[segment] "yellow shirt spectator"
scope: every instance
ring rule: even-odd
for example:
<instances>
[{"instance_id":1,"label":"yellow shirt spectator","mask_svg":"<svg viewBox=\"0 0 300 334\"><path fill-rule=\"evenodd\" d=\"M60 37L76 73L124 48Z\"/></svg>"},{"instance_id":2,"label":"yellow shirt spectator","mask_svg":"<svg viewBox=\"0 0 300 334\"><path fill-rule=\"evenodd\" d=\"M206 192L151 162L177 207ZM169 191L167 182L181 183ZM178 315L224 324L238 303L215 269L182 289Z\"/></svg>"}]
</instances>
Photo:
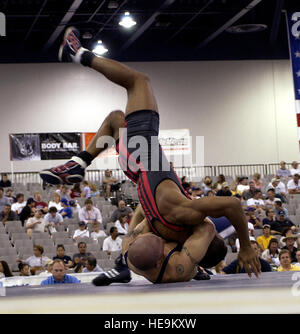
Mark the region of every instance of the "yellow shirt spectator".
<instances>
[{"instance_id":1,"label":"yellow shirt spectator","mask_svg":"<svg viewBox=\"0 0 300 334\"><path fill-rule=\"evenodd\" d=\"M290 268L291 269L287 270L283 268L281 267L283 266L278 267L278 272L287 271L300 271L300 267L298 266L296 266L292 264L291 263Z\"/></svg>"},{"instance_id":2,"label":"yellow shirt spectator","mask_svg":"<svg viewBox=\"0 0 300 334\"><path fill-rule=\"evenodd\" d=\"M270 240L274 238L274 236L270 235L271 236L267 237L263 235L262 235L257 238L257 240L258 244L263 247L263 250L266 250L268 247Z\"/></svg>"}]
</instances>

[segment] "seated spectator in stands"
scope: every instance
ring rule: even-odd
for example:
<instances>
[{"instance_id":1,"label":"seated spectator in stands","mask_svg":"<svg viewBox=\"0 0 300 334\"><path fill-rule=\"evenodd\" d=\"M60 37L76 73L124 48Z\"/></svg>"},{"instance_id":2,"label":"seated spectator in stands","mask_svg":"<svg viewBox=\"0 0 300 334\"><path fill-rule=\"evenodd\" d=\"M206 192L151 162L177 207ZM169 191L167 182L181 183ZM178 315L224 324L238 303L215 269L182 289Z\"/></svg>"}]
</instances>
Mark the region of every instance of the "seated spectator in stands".
<instances>
[{"instance_id":1,"label":"seated spectator in stands","mask_svg":"<svg viewBox=\"0 0 300 334\"><path fill-rule=\"evenodd\" d=\"M55 207L51 207L50 206L49 211L44 217L44 219L48 227L48 230L50 234L52 234L58 231L63 229L64 224L63 223L63 219L62 215L57 212L57 208Z\"/></svg>"},{"instance_id":2,"label":"seated spectator in stands","mask_svg":"<svg viewBox=\"0 0 300 334\"><path fill-rule=\"evenodd\" d=\"M12 205L11 209L19 215L20 215L23 209L26 205L26 201L24 199L24 194L20 193L19 192L16 196L16 202L12 204Z\"/></svg>"},{"instance_id":3,"label":"seated spectator in stands","mask_svg":"<svg viewBox=\"0 0 300 334\"><path fill-rule=\"evenodd\" d=\"M35 192L34 195L35 204L35 208L38 210L41 210L43 214L46 214L48 211L48 203L44 202L42 199L41 193L39 192Z\"/></svg>"},{"instance_id":4,"label":"seated spectator in stands","mask_svg":"<svg viewBox=\"0 0 300 334\"><path fill-rule=\"evenodd\" d=\"M255 240L254 235L254 227L252 223L250 221L250 217L249 212L245 212L245 216L247 221L249 236L250 240ZM238 252L240 248L240 243L238 238L236 238L235 243L235 249L233 249L236 253L236 251Z\"/></svg>"},{"instance_id":5,"label":"seated spectator in stands","mask_svg":"<svg viewBox=\"0 0 300 334\"><path fill-rule=\"evenodd\" d=\"M285 207L284 208L280 199L276 199L274 203L274 208L275 214L276 216L280 215L278 214L283 212L285 217L286 218L288 219L289 218L289 214L287 209Z\"/></svg>"},{"instance_id":6,"label":"seated spectator in stands","mask_svg":"<svg viewBox=\"0 0 300 334\"><path fill-rule=\"evenodd\" d=\"M11 207L8 203L7 205L5 205L4 209L1 213L0 211L0 221L1 221L3 225L5 225L7 221L15 221L19 220L19 216L13 211L12 212Z\"/></svg>"},{"instance_id":7,"label":"seated spectator in stands","mask_svg":"<svg viewBox=\"0 0 300 334\"><path fill-rule=\"evenodd\" d=\"M65 255L65 249L64 245L60 244L58 244L56 250L56 254L57 254L54 258L53 256L53 260L59 259L63 261L65 265L68 269L72 267L73 265L72 258L67 255Z\"/></svg>"},{"instance_id":8,"label":"seated spectator in stands","mask_svg":"<svg viewBox=\"0 0 300 334\"><path fill-rule=\"evenodd\" d=\"M280 163L280 168L277 170L276 175L280 177L286 178L286 179L291 176L291 174L290 170L286 168L286 162L282 161Z\"/></svg>"},{"instance_id":9,"label":"seated spectator in stands","mask_svg":"<svg viewBox=\"0 0 300 334\"><path fill-rule=\"evenodd\" d=\"M32 239L32 233L35 232L43 233L44 232L48 232L48 225L45 220L44 221L43 215L41 210L36 210L34 217L29 218L26 223L26 232L30 239Z\"/></svg>"},{"instance_id":10,"label":"seated spectator in stands","mask_svg":"<svg viewBox=\"0 0 300 334\"><path fill-rule=\"evenodd\" d=\"M53 198L51 202L50 200L48 205L49 209L51 207L56 207L56 208L58 212L62 209L63 209L61 202L61 200L60 196L56 191L53 195Z\"/></svg>"},{"instance_id":11,"label":"seated spectator in stands","mask_svg":"<svg viewBox=\"0 0 300 334\"><path fill-rule=\"evenodd\" d=\"M206 196L208 191L211 191L213 187L212 179L208 176L207 175L204 179L202 184L201 187L202 190L204 195Z\"/></svg>"},{"instance_id":12,"label":"seated spectator in stands","mask_svg":"<svg viewBox=\"0 0 300 334\"><path fill-rule=\"evenodd\" d=\"M83 270L82 272L84 273L99 272L103 272L103 269L97 265L97 260L94 256L90 255L92 256L88 256L86 262L86 266Z\"/></svg>"},{"instance_id":13,"label":"seated spectator in stands","mask_svg":"<svg viewBox=\"0 0 300 334\"><path fill-rule=\"evenodd\" d=\"M264 225L263 226L263 235L257 237L257 242L260 247L262 252L268 248L269 244L270 241L274 238L271 234L271 229L270 225L266 224Z\"/></svg>"},{"instance_id":14,"label":"seated spectator in stands","mask_svg":"<svg viewBox=\"0 0 300 334\"><path fill-rule=\"evenodd\" d=\"M294 174L291 180L288 181L287 186L287 187L289 194L300 194L300 182L299 178L300 178L299 174Z\"/></svg>"},{"instance_id":15,"label":"seated spectator in stands","mask_svg":"<svg viewBox=\"0 0 300 334\"><path fill-rule=\"evenodd\" d=\"M60 196L60 200L65 199L68 201L72 200L71 199L70 195L70 191L68 189L66 185L61 185L59 189L56 190L56 194L57 192Z\"/></svg>"},{"instance_id":16,"label":"seated spectator in stands","mask_svg":"<svg viewBox=\"0 0 300 334\"><path fill-rule=\"evenodd\" d=\"M30 267L28 264L21 262L18 265L18 267L20 274L19 276L31 276Z\"/></svg>"},{"instance_id":17,"label":"seated spectator in stands","mask_svg":"<svg viewBox=\"0 0 300 334\"><path fill-rule=\"evenodd\" d=\"M80 205L76 202L78 201L71 200L70 199L69 204L72 210L74 216L75 215L79 215L79 213L81 209Z\"/></svg>"},{"instance_id":18,"label":"seated spectator in stands","mask_svg":"<svg viewBox=\"0 0 300 334\"><path fill-rule=\"evenodd\" d=\"M76 241L80 238L86 237L89 238L89 231L87 230L87 226L85 222L83 221L81 221L77 224L79 225L79 229L75 230L73 235L73 239L75 242L76 245Z\"/></svg>"},{"instance_id":19,"label":"seated spectator in stands","mask_svg":"<svg viewBox=\"0 0 300 334\"><path fill-rule=\"evenodd\" d=\"M189 193L190 193L190 183L187 181L186 176L183 176L181 179L181 184L184 189Z\"/></svg>"},{"instance_id":20,"label":"seated spectator in stands","mask_svg":"<svg viewBox=\"0 0 300 334\"><path fill-rule=\"evenodd\" d=\"M216 196L215 192L213 190L209 190L206 195L208 197L212 197Z\"/></svg>"},{"instance_id":21,"label":"seated spectator in stands","mask_svg":"<svg viewBox=\"0 0 300 334\"><path fill-rule=\"evenodd\" d=\"M5 198L6 196L9 200L11 205L15 203L17 200L15 199L17 198L13 196L13 190L11 188L7 188L5 191ZM26 202L25 203L26 205Z\"/></svg>"},{"instance_id":22,"label":"seated spectator in stands","mask_svg":"<svg viewBox=\"0 0 300 334\"><path fill-rule=\"evenodd\" d=\"M2 177L0 181L0 187L5 188L11 187L12 186L11 182L8 178L7 174L5 172L4 174L3 172Z\"/></svg>"},{"instance_id":23,"label":"seated spectator in stands","mask_svg":"<svg viewBox=\"0 0 300 334\"><path fill-rule=\"evenodd\" d=\"M89 184L89 182L87 181L83 181L83 188L82 197L85 198L90 198L91 196L91 190Z\"/></svg>"},{"instance_id":24,"label":"seated spectator in stands","mask_svg":"<svg viewBox=\"0 0 300 334\"><path fill-rule=\"evenodd\" d=\"M256 209L257 210L264 210L265 208L265 204L262 198L262 193L260 189L256 189L254 192L254 197L247 200L247 205L248 207L252 207Z\"/></svg>"},{"instance_id":25,"label":"seated spectator in stands","mask_svg":"<svg viewBox=\"0 0 300 334\"><path fill-rule=\"evenodd\" d=\"M85 266L85 264L86 260L89 255L93 255L89 252L87 252L87 244L84 242L79 242L78 245L78 249L79 253L75 253L73 256L73 264L75 265L80 264L84 266Z\"/></svg>"},{"instance_id":26,"label":"seated spectator in stands","mask_svg":"<svg viewBox=\"0 0 300 334\"><path fill-rule=\"evenodd\" d=\"M128 216L124 214L121 214L118 220L116 221L114 226L117 228L119 235L126 235L128 232L129 225L128 222Z\"/></svg>"},{"instance_id":27,"label":"seated spectator in stands","mask_svg":"<svg viewBox=\"0 0 300 334\"><path fill-rule=\"evenodd\" d=\"M280 265L278 268L278 272L287 271L299 271L300 269L300 267L297 266L292 264L290 251L286 249L282 250L281 250L279 254Z\"/></svg>"},{"instance_id":28,"label":"seated spectator in stands","mask_svg":"<svg viewBox=\"0 0 300 334\"><path fill-rule=\"evenodd\" d=\"M48 261L47 259L45 266L45 270L41 272L40 272L38 276L44 277L48 277L52 275L52 270L53 260L49 259Z\"/></svg>"},{"instance_id":29,"label":"seated spectator in stands","mask_svg":"<svg viewBox=\"0 0 300 334\"><path fill-rule=\"evenodd\" d=\"M300 267L300 249L298 250L297 250L296 254L297 262L293 264L296 266Z\"/></svg>"},{"instance_id":30,"label":"seated spectator in stands","mask_svg":"<svg viewBox=\"0 0 300 334\"><path fill-rule=\"evenodd\" d=\"M116 220L118 220L121 214L125 214L126 215L130 218L131 218L133 214L133 210L130 207L126 206L125 202L122 200L120 200L118 204L118 208L113 212L111 218L110 217L111 222L116 222Z\"/></svg>"},{"instance_id":31,"label":"seated spectator in stands","mask_svg":"<svg viewBox=\"0 0 300 334\"><path fill-rule=\"evenodd\" d=\"M103 248L102 246L103 251L106 251L109 256L112 252L117 251L121 251L122 247L122 240L119 236L118 238L118 229L115 227L111 227L110 230L110 236L105 239L103 243Z\"/></svg>"},{"instance_id":32,"label":"seated spectator in stands","mask_svg":"<svg viewBox=\"0 0 300 334\"><path fill-rule=\"evenodd\" d=\"M266 218L263 219L263 225L268 224L266 225L270 225L273 224L276 220L276 218L274 210L270 209L267 209L266 212Z\"/></svg>"},{"instance_id":33,"label":"seated spectator in stands","mask_svg":"<svg viewBox=\"0 0 300 334\"><path fill-rule=\"evenodd\" d=\"M223 182L221 186L221 189L217 191L216 196L232 196L232 192L229 190L229 186L227 182Z\"/></svg>"},{"instance_id":34,"label":"seated spectator in stands","mask_svg":"<svg viewBox=\"0 0 300 334\"><path fill-rule=\"evenodd\" d=\"M71 207L70 208L69 203L66 198L63 198L61 201L62 208L59 212L63 218L63 219L67 218L71 218L70 219L73 217L73 213Z\"/></svg>"},{"instance_id":35,"label":"seated spectator in stands","mask_svg":"<svg viewBox=\"0 0 300 334\"><path fill-rule=\"evenodd\" d=\"M0 211L1 213L4 209L5 205L10 205L10 200L6 197L4 195L4 190L1 186L0 189Z\"/></svg>"},{"instance_id":36,"label":"seated spectator in stands","mask_svg":"<svg viewBox=\"0 0 300 334\"><path fill-rule=\"evenodd\" d=\"M258 217L256 217L255 212L256 211L255 208L251 207L247 207L247 208L246 212L247 211L249 215L249 222L252 223L255 229L261 229L263 227L262 223Z\"/></svg>"},{"instance_id":37,"label":"seated spectator in stands","mask_svg":"<svg viewBox=\"0 0 300 334\"><path fill-rule=\"evenodd\" d=\"M254 172L252 181L254 182L256 190L257 189L262 189L263 183L261 179L261 175L259 173L255 173Z\"/></svg>"},{"instance_id":38,"label":"seated spectator in stands","mask_svg":"<svg viewBox=\"0 0 300 334\"><path fill-rule=\"evenodd\" d=\"M254 196L256 188L255 185L254 181L250 181L249 184L249 189L243 192L242 195L243 199L247 201L248 200Z\"/></svg>"},{"instance_id":39,"label":"seated spectator in stands","mask_svg":"<svg viewBox=\"0 0 300 334\"><path fill-rule=\"evenodd\" d=\"M293 232L297 232L299 230L291 220L285 218L285 214L284 211L280 211L277 216L276 219L276 221L272 224L271 225L271 229L282 234L283 229L287 227L291 227Z\"/></svg>"},{"instance_id":40,"label":"seated spectator in stands","mask_svg":"<svg viewBox=\"0 0 300 334\"><path fill-rule=\"evenodd\" d=\"M275 205L275 201L277 200L279 200L282 201L279 198L275 197L275 190L273 189L269 189L267 193L267 199L265 201L265 205L266 209L274 209Z\"/></svg>"},{"instance_id":41,"label":"seated spectator in stands","mask_svg":"<svg viewBox=\"0 0 300 334\"><path fill-rule=\"evenodd\" d=\"M262 253L262 258L268 262L271 266L273 268L277 270L277 266L278 268L280 266L279 255L279 244L277 239L273 237L269 242L268 248Z\"/></svg>"},{"instance_id":42,"label":"seated spectator in stands","mask_svg":"<svg viewBox=\"0 0 300 334\"><path fill-rule=\"evenodd\" d=\"M291 258L291 262L297 262L296 254L297 250L297 249L294 245L297 239L297 236L292 234L293 233L287 233L285 237L282 241L287 245L283 247L282 250L284 249L289 250Z\"/></svg>"},{"instance_id":43,"label":"seated spectator in stands","mask_svg":"<svg viewBox=\"0 0 300 334\"><path fill-rule=\"evenodd\" d=\"M100 230L100 224L97 222L93 222L92 229L94 230L92 231L90 236L93 240L98 241L98 238L101 237L107 237L106 233L102 230Z\"/></svg>"},{"instance_id":44,"label":"seated spectator in stands","mask_svg":"<svg viewBox=\"0 0 300 334\"><path fill-rule=\"evenodd\" d=\"M254 250L259 258L259 259L261 266L261 272L271 272L272 270L270 264L265 260L260 257L260 249L256 241L255 240L251 240L251 245ZM224 268L223 269L221 273L224 274L231 274L246 273L245 269L240 267L238 260L239 259L235 260Z\"/></svg>"},{"instance_id":45,"label":"seated spectator in stands","mask_svg":"<svg viewBox=\"0 0 300 334\"><path fill-rule=\"evenodd\" d=\"M280 236L279 244L279 248L282 248L286 246L286 243L282 240L285 239L286 235L289 234L293 234L292 227L288 226L290 227L286 227L282 229L281 238ZM297 243L294 244L297 245Z\"/></svg>"},{"instance_id":46,"label":"seated spectator in stands","mask_svg":"<svg viewBox=\"0 0 300 334\"><path fill-rule=\"evenodd\" d=\"M237 192L241 195L243 195L243 192L249 190L248 177L243 177L239 178L239 181L237 187Z\"/></svg>"},{"instance_id":47,"label":"seated spectator in stands","mask_svg":"<svg viewBox=\"0 0 300 334\"><path fill-rule=\"evenodd\" d=\"M50 259L44 255L43 257L44 249L41 245L34 245L33 248L33 256L31 256L24 261L22 261L19 259L17 259L18 262L22 262L28 264L30 268L31 274L34 275L37 271L41 271L44 270L46 262Z\"/></svg>"},{"instance_id":48,"label":"seated spectator in stands","mask_svg":"<svg viewBox=\"0 0 300 334\"><path fill-rule=\"evenodd\" d=\"M91 191L90 196L91 198L95 197L99 197L100 196L100 192L97 188L96 184L92 183L91 185L90 183L90 189Z\"/></svg>"},{"instance_id":49,"label":"seated spectator in stands","mask_svg":"<svg viewBox=\"0 0 300 334\"><path fill-rule=\"evenodd\" d=\"M297 161L293 161L291 165L292 165L292 168L290 169L291 175L292 177L295 173L296 174L300 175L300 168L298 168L299 165Z\"/></svg>"},{"instance_id":50,"label":"seated spectator in stands","mask_svg":"<svg viewBox=\"0 0 300 334\"><path fill-rule=\"evenodd\" d=\"M28 198L27 203L26 201L26 205L22 210L22 211L19 216L22 224L23 227L25 222L25 221L31 217L33 217L35 212L36 212L35 206L35 202L33 198Z\"/></svg>"},{"instance_id":51,"label":"seated spectator in stands","mask_svg":"<svg viewBox=\"0 0 300 334\"><path fill-rule=\"evenodd\" d=\"M96 221L100 223L101 225L102 221L102 216L100 210L94 206L93 207L93 203L92 199L89 198L85 200L85 206L79 210L79 219L87 224L91 224Z\"/></svg>"},{"instance_id":52,"label":"seated spectator in stands","mask_svg":"<svg viewBox=\"0 0 300 334\"><path fill-rule=\"evenodd\" d=\"M222 174L220 174L217 179L217 182L214 183L213 188L216 192L222 189L222 186L224 182L226 182L225 176Z\"/></svg>"},{"instance_id":53,"label":"seated spectator in stands","mask_svg":"<svg viewBox=\"0 0 300 334\"><path fill-rule=\"evenodd\" d=\"M9 266L6 261L1 260L0 263L0 278L9 277L13 277L13 274L12 274L10 269Z\"/></svg>"},{"instance_id":54,"label":"seated spectator in stands","mask_svg":"<svg viewBox=\"0 0 300 334\"><path fill-rule=\"evenodd\" d=\"M103 185L105 192L105 198L108 199L111 197L111 192L113 192L119 190L120 186L118 179L112 176L112 171L108 169L106 171L105 169L105 174L103 178Z\"/></svg>"},{"instance_id":55,"label":"seated spectator in stands","mask_svg":"<svg viewBox=\"0 0 300 334\"><path fill-rule=\"evenodd\" d=\"M196 186L192 186L191 191L191 198L193 199L197 199L201 198L201 197L204 193L199 186L195 185Z\"/></svg>"},{"instance_id":56,"label":"seated spectator in stands","mask_svg":"<svg viewBox=\"0 0 300 334\"><path fill-rule=\"evenodd\" d=\"M80 283L80 280L73 276L66 274L66 270L63 261L57 259L53 261L52 270L52 275L45 280L41 282L41 286L48 285L57 284L76 283Z\"/></svg>"},{"instance_id":57,"label":"seated spectator in stands","mask_svg":"<svg viewBox=\"0 0 300 334\"><path fill-rule=\"evenodd\" d=\"M75 183L72 189L71 188L70 196L72 199L77 198L81 198L82 191L80 185L80 183L76 183L76 185Z\"/></svg>"},{"instance_id":58,"label":"seated spectator in stands","mask_svg":"<svg viewBox=\"0 0 300 334\"><path fill-rule=\"evenodd\" d=\"M280 178L276 177L271 180L271 181L268 185L266 189L267 192L270 189L274 189L276 196L280 198L282 202L286 202L286 200L287 192L286 187L283 182L281 182Z\"/></svg>"}]
</instances>

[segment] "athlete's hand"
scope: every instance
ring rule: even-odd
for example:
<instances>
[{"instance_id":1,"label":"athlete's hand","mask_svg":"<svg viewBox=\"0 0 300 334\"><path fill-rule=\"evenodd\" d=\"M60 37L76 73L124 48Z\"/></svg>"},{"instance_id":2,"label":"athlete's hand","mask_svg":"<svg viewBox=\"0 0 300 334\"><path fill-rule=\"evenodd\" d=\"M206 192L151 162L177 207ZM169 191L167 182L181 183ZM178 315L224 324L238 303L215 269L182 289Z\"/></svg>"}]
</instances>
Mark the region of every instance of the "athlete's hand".
<instances>
[{"instance_id":1,"label":"athlete's hand","mask_svg":"<svg viewBox=\"0 0 300 334\"><path fill-rule=\"evenodd\" d=\"M257 278L261 272L261 265L257 255L250 245L247 247L241 247L238 256L238 262L241 268L245 268L246 273L247 272L249 277L251 277L251 268Z\"/></svg>"}]
</instances>

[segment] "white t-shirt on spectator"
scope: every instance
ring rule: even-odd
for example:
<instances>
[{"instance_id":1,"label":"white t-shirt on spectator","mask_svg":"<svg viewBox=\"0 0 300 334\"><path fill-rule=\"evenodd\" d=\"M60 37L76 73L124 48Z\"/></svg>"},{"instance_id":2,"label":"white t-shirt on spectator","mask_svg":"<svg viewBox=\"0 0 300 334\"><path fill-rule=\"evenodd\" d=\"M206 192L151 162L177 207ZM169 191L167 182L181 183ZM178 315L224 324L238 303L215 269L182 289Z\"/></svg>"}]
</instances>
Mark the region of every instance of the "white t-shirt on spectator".
<instances>
[{"instance_id":1,"label":"white t-shirt on spectator","mask_svg":"<svg viewBox=\"0 0 300 334\"><path fill-rule=\"evenodd\" d=\"M298 168L296 169L292 168L290 169L291 175L299 174L300 176L300 169Z\"/></svg>"},{"instance_id":2,"label":"white t-shirt on spectator","mask_svg":"<svg viewBox=\"0 0 300 334\"><path fill-rule=\"evenodd\" d=\"M82 231L79 229L78 229L74 231L73 239L76 237L80 236L81 237L88 237L89 239L89 231L86 229Z\"/></svg>"},{"instance_id":3,"label":"white t-shirt on spectator","mask_svg":"<svg viewBox=\"0 0 300 334\"><path fill-rule=\"evenodd\" d=\"M47 261L50 260L47 256L37 257L33 255L25 260L24 263L28 264L31 267L41 267L39 266L45 267Z\"/></svg>"},{"instance_id":4,"label":"white t-shirt on spectator","mask_svg":"<svg viewBox=\"0 0 300 334\"><path fill-rule=\"evenodd\" d=\"M282 193L286 194L287 193L286 188L283 182L280 181L277 187L275 189L273 186L271 182L268 185L266 189L267 192L270 189L274 189L276 194L280 194Z\"/></svg>"},{"instance_id":5,"label":"white t-shirt on spectator","mask_svg":"<svg viewBox=\"0 0 300 334\"><path fill-rule=\"evenodd\" d=\"M128 223L125 223L124 226L124 228L121 224L119 220L116 221L114 226L118 229L119 234L126 234L128 233L128 229L129 227Z\"/></svg>"},{"instance_id":6,"label":"white t-shirt on spectator","mask_svg":"<svg viewBox=\"0 0 300 334\"><path fill-rule=\"evenodd\" d=\"M34 231L37 232L43 232L45 231L45 227L49 225L48 224L44 219L45 218L40 218L38 219L34 217L32 217L28 219L26 223L26 225L27 229L29 225L36 222L41 222L39 223L30 228Z\"/></svg>"},{"instance_id":7,"label":"white t-shirt on spectator","mask_svg":"<svg viewBox=\"0 0 300 334\"><path fill-rule=\"evenodd\" d=\"M97 221L101 223L102 223L102 217L101 213L99 209L93 206L91 210L86 210L86 207L81 208L79 212L79 219L80 221L84 221L86 223L90 220Z\"/></svg>"},{"instance_id":8,"label":"white t-shirt on spectator","mask_svg":"<svg viewBox=\"0 0 300 334\"><path fill-rule=\"evenodd\" d=\"M119 237L117 237L114 241L110 236L104 240L103 245L103 251L108 251L112 252L117 251L121 251L122 247L122 239Z\"/></svg>"},{"instance_id":9,"label":"white t-shirt on spectator","mask_svg":"<svg viewBox=\"0 0 300 334\"><path fill-rule=\"evenodd\" d=\"M247 200L247 206L264 206L264 201L262 199L258 199L250 198L251 199Z\"/></svg>"},{"instance_id":10,"label":"white t-shirt on spectator","mask_svg":"<svg viewBox=\"0 0 300 334\"><path fill-rule=\"evenodd\" d=\"M300 190L300 181L298 181L298 184L295 183L293 179L292 179L288 181L287 185L287 189L289 190L293 189L294 190Z\"/></svg>"},{"instance_id":11,"label":"white t-shirt on spectator","mask_svg":"<svg viewBox=\"0 0 300 334\"><path fill-rule=\"evenodd\" d=\"M58 211L59 211L64 208L62 206L61 203L62 202L57 203L53 201L50 201L48 205L49 210L51 207L55 207L57 210Z\"/></svg>"},{"instance_id":12,"label":"white t-shirt on spectator","mask_svg":"<svg viewBox=\"0 0 300 334\"><path fill-rule=\"evenodd\" d=\"M96 231L91 232L91 238L94 240L96 240L100 237L107 237L106 233L102 230L99 230L99 232L94 232Z\"/></svg>"},{"instance_id":13,"label":"white t-shirt on spectator","mask_svg":"<svg viewBox=\"0 0 300 334\"><path fill-rule=\"evenodd\" d=\"M11 206L11 210L17 212L15 213L20 214L22 210L26 205L26 201L25 201L21 203L19 203L17 202L12 204Z\"/></svg>"},{"instance_id":14,"label":"white t-shirt on spectator","mask_svg":"<svg viewBox=\"0 0 300 334\"><path fill-rule=\"evenodd\" d=\"M85 193L85 198L90 198L91 196L91 190L89 186L86 186L85 188L84 186L83 193Z\"/></svg>"},{"instance_id":15,"label":"white t-shirt on spectator","mask_svg":"<svg viewBox=\"0 0 300 334\"><path fill-rule=\"evenodd\" d=\"M237 187L237 191L241 193L243 193L245 191L249 190L250 186L249 188L249 185L245 185L239 184Z\"/></svg>"}]
</instances>

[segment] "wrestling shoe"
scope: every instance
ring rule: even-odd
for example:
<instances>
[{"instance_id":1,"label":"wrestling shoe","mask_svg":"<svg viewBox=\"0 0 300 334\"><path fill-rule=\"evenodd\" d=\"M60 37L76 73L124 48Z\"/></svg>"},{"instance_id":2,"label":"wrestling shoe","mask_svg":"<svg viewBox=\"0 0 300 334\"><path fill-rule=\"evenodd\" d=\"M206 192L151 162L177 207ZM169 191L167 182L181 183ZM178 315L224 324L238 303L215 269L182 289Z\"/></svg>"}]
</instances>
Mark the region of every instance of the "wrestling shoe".
<instances>
[{"instance_id":1,"label":"wrestling shoe","mask_svg":"<svg viewBox=\"0 0 300 334\"><path fill-rule=\"evenodd\" d=\"M69 161L62 165L49 169L44 170L40 172L40 176L44 182L54 185L63 184L67 184L69 185L82 182L84 178L85 173L85 169L87 165L81 158L74 156Z\"/></svg>"},{"instance_id":2,"label":"wrestling shoe","mask_svg":"<svg viewBox=\"0 0 300 334\"><path fill-rule=\"evenodd\" d=\"M128 283L132 280L130 270L127 268L119 272L117 269L112 269L102 273L94 279L93 279L92 283L96 286L106 286L111 284L112 283Z\"/></svg>"},{"instance_id":3,"label":"wrestling shoe","mask_svg":"<svg viewBox=\"0 0 300 334\"><path fill-rule=\"evenodd\" d=\"M198 266L197 268L198 272L197 273L193 279L196 280L209 280L211 279L209 274L207 273Z\"/></svg>"}]
</instances>

